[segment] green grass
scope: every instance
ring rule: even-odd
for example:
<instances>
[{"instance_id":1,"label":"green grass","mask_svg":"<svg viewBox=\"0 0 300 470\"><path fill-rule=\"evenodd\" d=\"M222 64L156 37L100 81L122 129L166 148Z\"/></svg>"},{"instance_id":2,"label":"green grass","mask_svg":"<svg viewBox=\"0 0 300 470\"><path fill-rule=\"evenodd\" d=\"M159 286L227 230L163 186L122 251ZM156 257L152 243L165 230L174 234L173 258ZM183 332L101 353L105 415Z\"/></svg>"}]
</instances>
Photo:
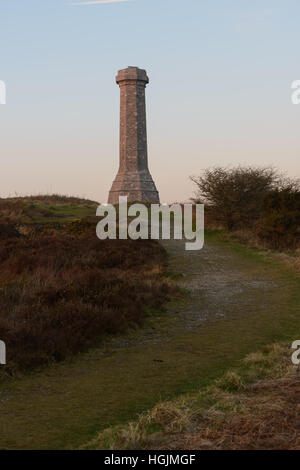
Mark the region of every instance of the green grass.
<instances>
[{"instance_id":1,"label":"green grass","mask_svg":"<svg viewBox=\"0 0 300 470\"><path fill-rule=\"evenodd\" d=\"M0 199L0 218L7 222L22 224L30 224L65 223L87 217L95 216L98 203L83 199L57 195L50 196L36 196L20 198L14 198Z\"/></svg>"},{"instance_id":2,"label":"green grass","mask_svg":"<svg viewBox=\"0 0 300 470\"><path fill-rule=\"evenodd\" d=\"M31 222L34 223L50 223L55 222L64 223L83 218L95 216L96 210L95 206L84 205L86 206L78 206L74 204L57 206L55 207L51 205L45 204L40 203L33 206L27 206L32 209L30 209ZM26 211L26 204L25 209Z\"/></svg>"}]
</instances>

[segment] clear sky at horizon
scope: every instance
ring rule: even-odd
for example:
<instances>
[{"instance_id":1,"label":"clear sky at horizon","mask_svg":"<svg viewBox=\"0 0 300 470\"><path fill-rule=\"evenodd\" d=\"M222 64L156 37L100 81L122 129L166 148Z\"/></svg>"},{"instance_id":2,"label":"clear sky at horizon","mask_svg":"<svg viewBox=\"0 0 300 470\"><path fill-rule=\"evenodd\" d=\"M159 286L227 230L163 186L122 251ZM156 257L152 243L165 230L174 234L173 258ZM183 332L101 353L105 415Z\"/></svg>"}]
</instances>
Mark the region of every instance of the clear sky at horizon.
<instances>
[{"instance_id":1,"label":"clear sky at horizon","mask_svg":"<svg viewBox=\"0 0 300 470\"><path fill-rule=\"evenodd\" d=\"M300 78L299 28L300 0L142 0L137 0L97 4L73 5L77 0L0 0L0 77L7 85L7 105L0 105L0 120L1 198L16 194L59 193L83 196L105 203L113 179L118 169L119 90L114 80L117 70L131 65L146 69L150 78L147 95L149 167L163 202L184 201L193 195L193 186L188 175L195 175L208 166L238 164L273 165L295 177L300 177L300 105L291 105L291 83Z\"/></svg>"}]
</instances>

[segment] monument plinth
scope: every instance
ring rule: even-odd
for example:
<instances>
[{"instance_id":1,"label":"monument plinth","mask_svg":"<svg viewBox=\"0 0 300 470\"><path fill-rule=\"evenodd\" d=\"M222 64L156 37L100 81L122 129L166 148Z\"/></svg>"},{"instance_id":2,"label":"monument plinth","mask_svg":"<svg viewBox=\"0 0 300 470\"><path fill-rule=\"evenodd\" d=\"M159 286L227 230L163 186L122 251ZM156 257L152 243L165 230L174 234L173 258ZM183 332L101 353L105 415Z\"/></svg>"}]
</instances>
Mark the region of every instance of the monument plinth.
<instances>
[{"instance_id":1,"label":"monument plinth","mask_svg":"<svg viewBox=\"0 0 300 470\"><path fill-rule=\"evenodd\" d=\"M120 159L119 170L110 190L108 202L112 204L119 204L119 196L127 196L129 202L135 201L159 203L159 195L148 168L146 113L145 89L149 81L146 71L135 67L128 67L127 69L119 70L116 81L120 88Z\"/></svg>"}]
</instances>

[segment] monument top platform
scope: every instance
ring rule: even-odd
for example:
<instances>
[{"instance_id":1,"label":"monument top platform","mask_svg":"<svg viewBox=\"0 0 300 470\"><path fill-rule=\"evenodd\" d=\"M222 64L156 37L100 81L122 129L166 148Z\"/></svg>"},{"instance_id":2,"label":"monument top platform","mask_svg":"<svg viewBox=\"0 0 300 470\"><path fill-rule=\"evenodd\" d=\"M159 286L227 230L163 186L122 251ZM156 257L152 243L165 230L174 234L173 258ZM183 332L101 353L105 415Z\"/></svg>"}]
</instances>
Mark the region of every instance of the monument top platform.
<instances>
[{"instance_id":1,"label":"monument top platform","mask_svg":"<svg viewBox=\"0 0 300 470\"><path fill-rule=\"evenodd\" d=\"M130 66L130 67L118 71L118 73L116 77L116 81L118 84L123 81L131 80L140 81L147 83L149 83L149 79L147 75L146 70L135 67Z\"/></svg>"}]
</instances>

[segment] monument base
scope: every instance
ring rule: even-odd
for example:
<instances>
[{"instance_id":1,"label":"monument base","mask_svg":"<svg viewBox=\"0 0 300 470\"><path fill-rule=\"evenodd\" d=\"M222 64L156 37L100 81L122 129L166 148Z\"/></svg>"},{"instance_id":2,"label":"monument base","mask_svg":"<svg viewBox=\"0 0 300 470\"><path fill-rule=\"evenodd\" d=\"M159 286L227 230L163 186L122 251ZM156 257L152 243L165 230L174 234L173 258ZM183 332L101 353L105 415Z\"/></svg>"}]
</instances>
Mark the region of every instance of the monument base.
<instances>
[{"instance_id":1,"label":"monument base","mask_svg":"<svg viewBox=\"0 0 300 470\"><path fill-rule=\"evenodd\" d=\"M146 202L159 203L159 194L154 183L150 173L135 173L137 172L132 173L126 172L125 174L119 173L116 177L112 185L111 189L109 193L108 203L115 205L119 203L119 196L127 196L129 202Z\"/></svg>"}]
</instances>

